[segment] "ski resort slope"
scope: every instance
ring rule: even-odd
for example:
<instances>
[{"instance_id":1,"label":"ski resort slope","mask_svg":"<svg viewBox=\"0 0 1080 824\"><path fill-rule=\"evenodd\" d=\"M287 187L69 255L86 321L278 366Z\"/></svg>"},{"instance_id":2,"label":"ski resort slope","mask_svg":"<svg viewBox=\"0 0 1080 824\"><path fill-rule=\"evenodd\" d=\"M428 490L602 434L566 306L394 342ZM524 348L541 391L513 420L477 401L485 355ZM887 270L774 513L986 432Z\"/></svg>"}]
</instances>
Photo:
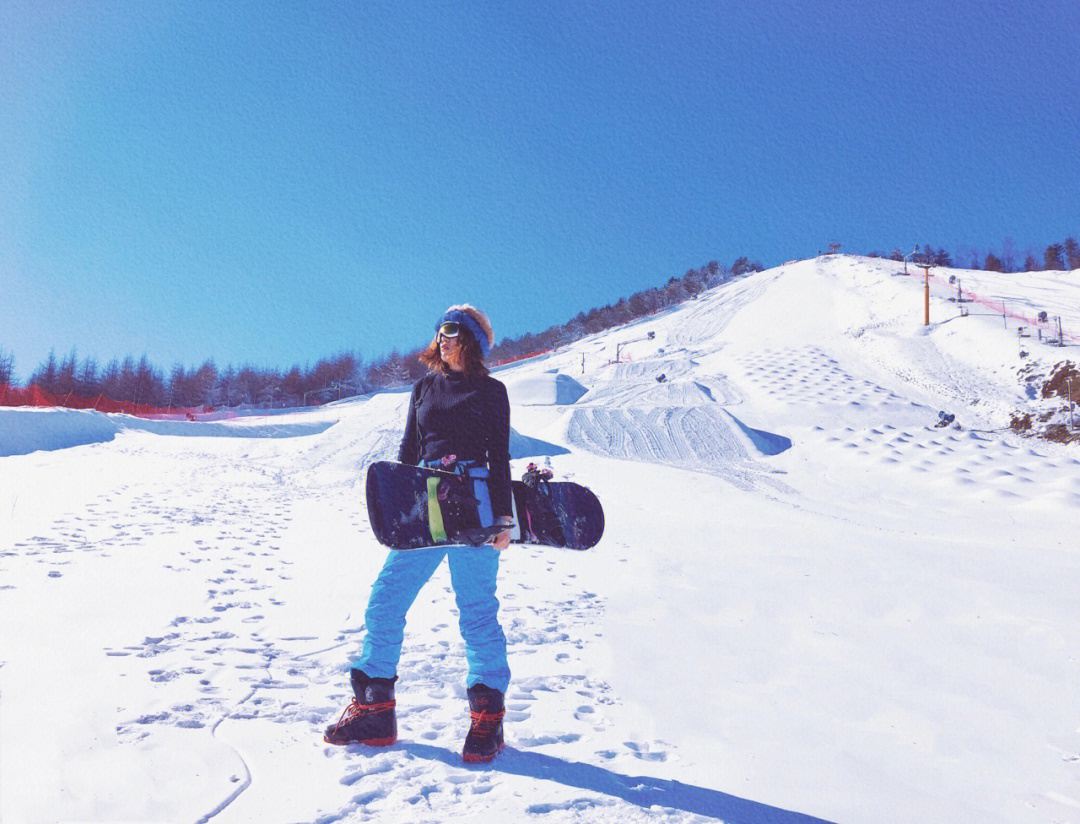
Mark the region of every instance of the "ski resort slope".
<instances>
[{"instance_id":1,"label":"ski resort slope","mask_svg":"<svg viewBox=\"0 0 1080 824\"><path fill-rule=\"evenodd\" d=\"M1080 822L1080 552L1080 453L1077 448L1018 438L1005 426L1026 395L1017 370L1034 361L1052 364L1074 353L1029 342L1021 360L1015 331L993 316L962 317L943 289L932 294L931 327L922 327L922 284L889 261L833 256L789 265L724 284L677 308L496 372L510 390L514 474L533 460L596 490L606 509L607 533L588 553L513 546L503 554L499 595L514 677L507 695L506 749L491 766L466 767L458 757L466 726L465 662L446 568L424 588L410 614L398 685L399 743L383 750L325 745L320 733L348 703L347 668L361 646L367 594L386 553L370 536L361 495L364 466L396 455L408 397L404 388L260 422L133 427L128 418L0 409L0 443L35 444L0 457L0 820L7 821L207 821L870 822ZM1080 319L1072 274L1041 275L1031 296L1021 276L963 272L972 289ZM951 411L962 428L935 428L939 410Z\"/></svg>"}]
</instances>

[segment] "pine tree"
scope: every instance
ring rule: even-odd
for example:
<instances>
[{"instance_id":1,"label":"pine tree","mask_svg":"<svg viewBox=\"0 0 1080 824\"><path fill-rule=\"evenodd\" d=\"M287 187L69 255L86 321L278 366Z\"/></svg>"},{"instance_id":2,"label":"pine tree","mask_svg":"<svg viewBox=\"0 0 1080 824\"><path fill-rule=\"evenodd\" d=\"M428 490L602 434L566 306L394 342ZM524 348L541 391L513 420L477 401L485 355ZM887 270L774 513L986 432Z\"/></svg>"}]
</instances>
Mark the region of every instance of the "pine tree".
<instances>
[{"instance_id":1,"label":"pine tree","mask_svg":"<svg viewBox=\"0 0 1080 824\"><path fill-rule=\"evenodd\" d=\"M221 400L221 405L228 407L236 406L238 393L236 371L231 363L225 367L224 371L219 374L216 383L216 391Z\"/></svg>"},{"instance_id":2,"label":"pine tree","mask_svg":"<svg viewBox=\"0 0 1080 824\"><path fill-rule=\"evenodd\" d=\"M282 378L281 387L283 398L287 398L292 400L294 404L298 405L302 399L303 393L303 375L298 365L294 365Z\"/></svg>"},{"instance_id":3,"label":"pine tree","mask_svg":"<svg viewBox=\"0 0 1080 824\"><path fill-rule=\"evenodd\" d=\"M114 358L107 365L101 379L101 394L110 399L115 400L121 400L121 368L118 360Z\"/></svg>"},{"instance_id":4,"label":"pine tree","mask_svg":"<svg viewBox=\"0 0 1080 824\"><path fill-rule=\"evenodd\" d=\"M753 271L752 265L747 256L741 256L734 261L731 268L732 275L736 277L747 274Z\"/></svg>"},{"instance_id":5,"label":"pine tree","mask_svg":"<svg viewBox=\"0 0 1080 824\"><path fill-rule=\"evenodd\" d=\"M238 404L253 404L257 399L260 381L258 375L253 367L248 364L244 364L236 375L236 395Z\"/></svg>"},{"instance_id":6,"label":"pine tree","mask_svg":"<svg viewBox=\"0 0 1080 824\"><path fill-rule=\"evenodd\" d=\"M988 252L985 259L984 268L986 271L1003 272L1004 270L1003 262L992 252Z\"/></svg>"},{"instance_id":7,"label":"pine tree","mask_svg":"<svg viewBox=\"0 0 1080 824\"><path fill-rule=\"evenodd\" d=\"M95 359L88 356L83 362L76 376L76 394L82 397L89 398L97 397L100 393L100 388L97 373L97 364Z\"/></svg>"},{"instance_id":8,"label":"pine tree","mask_svg":"<svg viewBox=\"0 0 1080 824\"><path fill-rule=\"evenodd\" d=\"M954 265L951 257L945 249L939 248L936 252L932 254L931 261L934 266L950 268Z\"/></svg>"},{"instance_id":9,"label":"pine tree","mask_svg":"<svg viewBox=\"0 0 1080 824\"><path fill-rule=\"evenodd\" d=\"M404 362L404 358L395 349L379 371L384 387L389 388L405 385L409 380L409 371Z\"/></svg>"},{"instance_id":10,"label":"pine tree","mask_svg":"<svg viewBox=\"0 0 1080 824\"><path fill-rule=\"evenodd\" d=\"M160 376L150 363L146 354L142 354L135 371L135 403L156 406L163 406L165 399L164 385Z\"/></svg>"},{"instance_id":11,"label":"pine tree","mask_svg":"<svg viewBox=\"0 0 1080 824\"><path fill-rule=\"evenodd\" d=\"M1063 246L1060 244L1051 244L1046 249L1044 254L1045 268L1047 270L1059 271L1065 269L1065 265L1063 257Z\"/></svg>"},{"instance_id":12,"label":"pine tree","mask_svg":"<svg viewBox=\"0 0 1080 824\"><path fill-rule=\"evenodd\" d=\"M1065 262L1068 269L1073 270L1080 269L1080 247L1075 239L1070 236L1065 240L1064 244Z\"/></svg>"},{"instance_id":13,"label":"pine tree","mask_svg":"<svg viewBox=\"0 0 1080 824\"><path fill-rule=\"evenodd\" d=\"M649 314L647 301L644 292L635 292L628 301L628 306L631 316L635 319L644 317Z\"/></svg>"},{"instance_id":14,"label":"pine tree","mask_svg":"<svg viewBox=\"0 0 1080 824\"><path fill-rule=\"evenodd\" d=\"M75 393L76 387L77 353L74 347L67 357L61 362L58 373L57 378L55 393L59 395L67 395Z\"/></svg>"},{"instance_id":15,"label":"pine tree","mask_svg":"<svg viewBox=\"0 0 1080 824\"><path fill-rule=\"evenodd\" d=\"M175 363L171 370L167 386L167 399L166 406L170 407L179 408L190 406L187 396L187 377L183 365L179 363Z\"/></svg>"},{"instance_id":16,"label":"pine tree","mask_svg":"<svg viewBox=\"0 0 1080 824\"><path fill-rule=\"evenodd\" d=\"M58 381L58 367L54 350L50 350L47 360L31 375L30 381L30 385L36 385L40 389L49 393L55 393Z\"/></svg>"},{"instance_id":17,"label":"pine tree","mask_svg":"<svg viewBox=\"0 0 1080 824\"><path fill-rule=\"evenodd\" d=\"M213 360L209 359L192 375L192 406L198 406L202 405L213 406L220 401L220 391L218 387L218 372Z\"/></svg>"}]
</instances>

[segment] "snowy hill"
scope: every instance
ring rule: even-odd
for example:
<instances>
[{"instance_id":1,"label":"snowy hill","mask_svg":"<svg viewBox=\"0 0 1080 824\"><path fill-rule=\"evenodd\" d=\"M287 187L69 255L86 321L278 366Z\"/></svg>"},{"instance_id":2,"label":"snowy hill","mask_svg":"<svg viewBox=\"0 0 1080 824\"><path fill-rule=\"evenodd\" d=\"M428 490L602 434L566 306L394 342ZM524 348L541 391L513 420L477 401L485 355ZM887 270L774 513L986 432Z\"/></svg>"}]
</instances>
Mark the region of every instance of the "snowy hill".
<instances>
[{"instance_id":1,"label":"snowy hill","mask_svg":"<svg viewBox=\"0 0 1080 824\"><path fill-rule=\"evenodd\" d=\"M347 702L347 668L359 648L368 589L385 556L367 527L361 494L364 466L395 455L408 395L395 391L263 421L144 425L91 413L0 410L0 803L2 821L714 821L749 822L1080 821L1080 552L1080 446L1022 438L1007 428L1016 411L1043 407L1031 384L1076 351L1017 336L1016 322L952 302L949 288L934 285L929 328L922 325L922 284L889 261L834 256L787 265L723 285L678 308L495 373L511 390L514 473L532 459L596 490L608 513L606 538L588 554L511 546L503 559L499 592L514 676L507 697L507 750L487 768L466 768L457 757L465 730L464 658L446 568L435 575L410 613L398 690L400 741L388 750L330 747L320 737ZM1012 275L934 270L1029 316L1045 310L1080 331L1079 273ZM935 428L939 410L951 411L962 428Z\"/></svg>"}]
</instances>

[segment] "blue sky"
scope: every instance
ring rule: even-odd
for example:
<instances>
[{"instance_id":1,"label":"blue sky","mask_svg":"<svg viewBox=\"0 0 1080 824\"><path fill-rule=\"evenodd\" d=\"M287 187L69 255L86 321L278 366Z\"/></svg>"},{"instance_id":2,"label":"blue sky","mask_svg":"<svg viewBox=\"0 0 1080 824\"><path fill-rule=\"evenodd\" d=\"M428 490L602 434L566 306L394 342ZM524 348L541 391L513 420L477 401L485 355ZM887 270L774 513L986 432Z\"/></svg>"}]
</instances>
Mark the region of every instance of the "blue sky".
<instances>
[{"instance_id":1,"label":"blue sky","mask_svg":"<svg viewBox=\"0 0 1080 824\"><path fill-rule=\"evenodd\" d=\"M0 7L0 347L13 354L23 380L52 349L100 359L145 353L159 367L215 361L286 367L350 349L370 358L426 343L435 319L450 302L470 301L489 311L499 337L536 331L715 259L728 264L743 253L770 265L813 254L835 238L853 253L913 246L996 248L1010 235L1021 252L1080 234L1080 4L1059 2L646 2L64 2L7 0Z\"/></svg>"}]
</instances>

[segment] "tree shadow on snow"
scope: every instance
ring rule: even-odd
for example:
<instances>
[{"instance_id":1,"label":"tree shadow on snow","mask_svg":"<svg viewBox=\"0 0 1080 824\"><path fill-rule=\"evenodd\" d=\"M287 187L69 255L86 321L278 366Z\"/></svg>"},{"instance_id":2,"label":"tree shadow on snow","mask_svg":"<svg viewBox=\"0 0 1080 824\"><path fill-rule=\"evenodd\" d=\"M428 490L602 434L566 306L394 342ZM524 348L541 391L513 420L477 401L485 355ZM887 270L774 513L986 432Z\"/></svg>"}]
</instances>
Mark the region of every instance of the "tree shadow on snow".
<instances>
[{"instance_id":1,"label":"tree shadow on snow","mask_svg":"<svg viewBox=\"0 0 1080 824\"><path fill-rule=\"evenodd\" d=\"M722 820L731 824L829 824L822 819L774 807L703 787L646 776L623 775L601 767L508 747L493 763L468 769L486 770L544 780L608 796L647 809L655 806L674 809ZM401 749L413 756L441 762L457 769L463 766L460 754L440 747L412 742L398 742ZM565 805L537 804L530 808L533 813L549 812Z\"/></svg>"}]
</instances>

